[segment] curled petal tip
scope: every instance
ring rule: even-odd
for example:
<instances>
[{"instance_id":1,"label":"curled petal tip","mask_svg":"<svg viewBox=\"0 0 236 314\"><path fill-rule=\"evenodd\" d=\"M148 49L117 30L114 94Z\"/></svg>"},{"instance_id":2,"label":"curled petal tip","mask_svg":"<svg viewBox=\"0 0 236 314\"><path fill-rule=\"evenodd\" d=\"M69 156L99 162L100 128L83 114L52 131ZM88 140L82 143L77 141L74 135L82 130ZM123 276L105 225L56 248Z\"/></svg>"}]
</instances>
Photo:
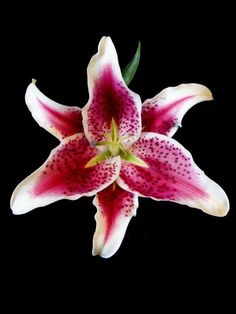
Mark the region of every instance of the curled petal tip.
<instances>
[{"instance_id":1,"label":"curled petal tip","mask_svg":"<svg viewBox=\"0 0 236 314\"><path fill-rule=\"evenodd\" d=\"M100 41L99 44L104 43L112 42L111 37L109 36L103 36Z\"/></svg>"},{"instance_id":2,"label":"curled petal tip","mask_svg":"<svg viewBox=\"0 0 236 314\"><path fill-rule=\"evenodd\" d=\"M229 205L228 207L225 207L219 208L215 215L217 217L225 217L228 213L229 209Z\"/></svg>"},{"instance_id":3,"label":"curled petal tip","mask_svg":"<svg viewBox=\"0 0 236 314\"><path fill-rule=\"evenodd\" d=\"M210 90L208 88L209 93L207 94L208 100L213 100L214 98Z\"/></svg>"},{"instance_id":4,"label":"curled petal tip","mask_svg":"<svg viewBox=\"0 0 236 314\"><path fill-rule=\"evenodd\" d=\"M202 199L199 204L200 206L199 208L203 210L205 213L218 217L222 217L226 216L229 210L229 201L227 196L224 190L215 182L211 180L207 177L205 176L206 180L205 185L205 190L208 195L207 199Z\"/></svg>"},{"instance_id":5,"label":"curled petal tip","mask_svg":"<svg viewBox=\"0 0 236 314\"><path fill-rule=\"evenodd\" d=\"M109 36L103 36L100 41L100 42L103 41L111 41L111 37Z\"/></svg>"},{"instance_id":6,"label":"curled petal tip","mask_svg":"<svg viewBox=\"0 0 236 314\"><path fill-rule=\"evenodd\" d=\"M114 252L109 252L109 250L101 248L101 250L93 249L92 251L92 255L95 256L99 256L106 259L111 257L116 253Z\"/></svg>"},{"instance_id":7,"label":"curled petal tip","mask_svg":"<svg viewBox=\"0 0 236 314\"><path fill-rule=\"evenodd\" d=\"M110 254L106 252L108 250L103 250L103 248L100 249L100 250L97 248L93 248L92 253L93 256L99 256L103 258L107 258L111 257L114 253Z\"/></svg>"},{"instance_id":8,"label":"curled petal tip","mask_svg":"<svg viewBox=\"0 0 236 314\"><path fill-rule=\"evenodd\" d=\"M12 211L13 214L17 214L17 212L15 210L14 201L13 194L10 201L10 207Z\"/></svg>"},{"instance_id":9,"label":"curled petal tip","mask_svg":"<svg viewBox=\"0 0 236 314\"><path fill-rule=\"evenodd\" d=\"M175 87L170 87L165 89L153 98L145 101L142 108L142 124L146 132L155 132L166 135L172 137L178 129L185 114L190 108L200 102L205 101L209 101L213 99L212 93L206 86L199 84L193 83L188 84L182 84Z\"/></svg>"},{"instance_id":10,"label":"curled petal tip","mask_svg":"<svg viewBox=\"0 0 236 314\"><path fill-rule=\"evenodd\" d=\"M222 189L221 198L219 194L219 199L216 198L215 202L214 200L214 205L212 206L212 210L210 212L208 211L205 212L207 213L217 217L223 217L227 215L229 211L229 201L227 196L223 190Z\"/></svg>"},{"instance_id":11,"label":"curled petal tip","mask_svg":"<svg viewBox=\"0 0 236 314\"><path fill-rule=\"evenodd\" d=\"M214 99L211 91L209 90L211 89L209 89L203 85L198 84L201 86L201 90L199 94L199 97L201 94L204 98L205 96L205 100L212 100Z\"/></svg>"},{"instance_id":12,"label":"curled petal tip","mask_svg":"<svg viewBox=\"0 0 236 314\"><path fill-rule=\"evenodd\" d=\"M29 85L26 91L25 96L25 101L27 106L35 120L39 123L38 124L52 134L60 140L72 135L79 133L83 131L82 122L81 109L75 106L71 107L65 106L54 101L50 99L46 96L37 88L35 79L32 79L32 81Z\"/></svg>"},{"instance_id":13,"label":"curled petal tip","mask_svg":"<svg viewBox=\"0 0 236 314\"><path fill-rule=\"evenodd\" d=\"M198 101L211 100L213 99L213 97L212 93L209 88L204 85L196 83L189 83L187 84L181 84L175 88L177 91L180 90L178 91L184 90L188 90L191 94L192 92L192 96L197 97L201 97L203 98ZM171 91L171 89L173 90L174 88L169 88Z\"/></svg>"},{"instance_id":14,"label":"curled petal tip","mask_svg":"<svg viewBox=\"0 0 236 314\"><path fill-rule=\"evenodd\" d=\"M28 195L26 194L21 193L21 188L20 190L19 184L14 191L11 198L10 203L10 207L14 215L19 215L24 214L28 212L33 209L31 205L30 199L26 196ZM28 205L25 205L26 204Z\"/></svg>"},{"instance_id":15,"label":"curled petal tip","mask_svg":"<svg viewBox=\"0 0 236 314\"><path fill-rule=\"evenodd\" d=\"M36 84L37 80L33 78L32 79L32 83L35 84Z\"/></svg>"},{"instance_id":16,"label":"curled petal tip","mask_svg":"<svg viewBox=\"0 0 236 314\"><path fill-rule=\"evenodd\" d=\"M98 47L98 52L100 56L105 54L106 52L107 54L107 50L110 49L114 50L115 48L113 43L110 37L108 36L103 36L100 41Z\"/></svg>"},{"instance_id":17,"label":"curled petal tip","mask_svg":"<svg viewBox=\"0 0 236 314\"><path fill-rule=\"evenodd\" d=\"M93 248L92 250L92 254L93 256L97 256L100 255L100 252L98 251Z\"/></svg>"},{"instance_id":18,"label":"curled petal tip","mask_svg":"<svg viewBox=\"0 0 236 314\"><path fill-rule=\"evenodd\" d=\"M101 234L96 236L96 239L93 240L93 244L92 255L95 256L99 256L104 258L108 258L114 254L113 252L109 254L109 253L105 247L103 235ZM96 220L100 219L98 217L98 215L95 216Z\"/></svg>"}]
</instances>

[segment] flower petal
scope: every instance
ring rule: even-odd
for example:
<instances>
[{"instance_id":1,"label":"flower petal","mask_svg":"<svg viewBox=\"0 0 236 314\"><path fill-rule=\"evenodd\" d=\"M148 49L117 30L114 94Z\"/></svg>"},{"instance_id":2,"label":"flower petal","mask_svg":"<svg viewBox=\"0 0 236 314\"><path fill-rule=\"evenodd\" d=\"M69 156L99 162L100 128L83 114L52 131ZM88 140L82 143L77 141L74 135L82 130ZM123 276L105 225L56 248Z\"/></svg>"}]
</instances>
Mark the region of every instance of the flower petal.
<instances>
[{"instance_id":1,"label":"flower petal","mask_svg":"<svg viewBox=\"0 0 236 314\"><path fill-rule=\"evenodd\" d=\"M92 196L115 181L120 171L120 156L108 159L92 167L86 168L85 166L91 158L93 158L99 151L95 148L91 147L83 134L78 134L64 140L59 146L53 149L47 161L37 170L29 176L18 185L13 193L11 201L11 207L14 214L20 214L25 213L37 207L44 206L61 199L68 199L72 200L77 199L82 196Z\"/></svg>"},{"instance_id":2,"label":"flower petal","mask_svg":"<svg viewBox=\"0 0 236 314\"><path fill-rule=\"evenodd\" d=\"M26 103L34 118L38 123L42 127L52 134L60 140L64 138L75 134L83 131L81 111L80 107L71 107L62 105L50 99L43 94L36 86L34 80L27 88L25 97Z\"/></svg>"},{"instance_id":3,"label":"flower petal","mask_svg":"<svg viewBox=\"0 0 236 314\"><path fill-rule=\"evenodd\" d=\"M119 248L123 239L128 225L132 217L136 215L136 210L138 206L138 196L131 193L122 189L114 183L96 195L93 203L97 208L97 212L95 216L96 224L96 229L93 240L93 255L99 255L105 258L112 256Z\"/></svg>"},{"instance_id":4,"label":"flower petal","mask_svg":"<svg viewBox=\"0 0 236 314\"><path fill-rule=\"evenodd\" d=\"M202 85L198 84L181 84L180 86L167 88L160 92L158 95L151 99L146 100L143 105L142 112L142 119L143 131L148 132L155 132L169 136L173 136L176 131L181 124L182 119L185 113L194 105L202 101L213 100L212 95L209 89Z\"/></svg>"},{"instance_id":5,"label":"flower petal","mask_svg":"<svg viewBox=\"0 0 236 314\"><path fill-rule=\"evenodd\" d=\"M221 187L205 175L194 162L190 153L181 145L176 141L163 135L154 133L143 133L140 139L131 148L131 152L144 161L149 168L140 166L123 161L120 176L117 182L121 187L132 192L136 193L141 196L150 197L160 200L168 200L200 209L209 214L216 216L222 216L226 215L229 209L229 204L227 196Z\"/></svg>"},{"instance_id":6,"label":"flower petal","mask_svg":"<svg viewBox=\"0 0 236 314\"><path fill-rule=\"evenodd\" d=\"M110 37L103 37L100 41L97 54L93 56L88 66L87 72L88 74L89 100L87 104L82 110L83 124L86 136L91 143L106 141L107 133L111 133L111 127L112 119L114 119L119 131L119 136L124 136L129 143L137 140L140 135L141 129L141 100L139 96L127 88L122 76L118 61L117 53Z\"/></svg>"}]
</instances>

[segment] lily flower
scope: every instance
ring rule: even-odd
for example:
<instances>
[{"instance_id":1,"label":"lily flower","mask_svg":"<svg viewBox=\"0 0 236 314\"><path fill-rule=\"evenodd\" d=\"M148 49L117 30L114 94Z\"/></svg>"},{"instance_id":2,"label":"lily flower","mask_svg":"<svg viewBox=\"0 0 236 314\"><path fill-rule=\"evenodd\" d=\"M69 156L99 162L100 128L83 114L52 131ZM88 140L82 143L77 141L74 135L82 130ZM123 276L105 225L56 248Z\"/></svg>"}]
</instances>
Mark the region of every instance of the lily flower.
<instances>
[{"instance_id":1,"label":"lily flower","mask_svg":"<svg viewBox=\"0 0 236 314\"><path fill-rule=\"evenodd\" d=\"M97 207L96 220L96 229L93 240L93 255L98 255L107 258L113 255L119 248L130 220L136 213L138 206L138 197L149 197L155 200L161 200L170 201L200 209L208 214L220 217L226 215L229 209L228 199L222 188L208 177L204 173L195 163L190 153L172 137L177 130L185 113L198 102L212 100L212 95L209 89L199 84L185 84L165 89L152 99L148 99L142 104L140 96L129 89L123 79L119 64L116 50L110 37L103 37L99 44L97 53L92 58L87 68L89 97L88 102L83 109L76 107L68 107L51 100L38 90L34 81L28 86L25 97L27 106L38 124L59 139L60 143L50 154L44 164L20 183L13 193L11 200L11 207L14 214L22 214L62 199L75 200L83 196L95 196L93 203Z\"/></svg>"}]
</instances>

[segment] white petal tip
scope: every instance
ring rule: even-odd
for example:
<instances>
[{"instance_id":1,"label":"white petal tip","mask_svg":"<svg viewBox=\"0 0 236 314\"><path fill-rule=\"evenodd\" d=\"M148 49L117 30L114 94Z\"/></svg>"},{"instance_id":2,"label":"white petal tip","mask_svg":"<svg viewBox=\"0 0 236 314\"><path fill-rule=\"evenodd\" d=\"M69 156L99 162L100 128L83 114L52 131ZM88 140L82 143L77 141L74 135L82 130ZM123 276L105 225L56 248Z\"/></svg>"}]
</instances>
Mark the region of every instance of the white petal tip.
<instances>
[{"instance_id":1,"label":"white petal tip","mask_svg":"<svg viewBox=\"0 0 236 314\"><path fill-rule=\"evenodd\" d=\"M93 256L99 256L103 258L107 258L110 256L104 256L101 251L99 251L93 250L92 253Z\"/></svg>"},{"instance_id":2,"label":"white petal tip","mask_svg":"<svg viewBox=\"0 0 236 314\"><path fill-rule=\"evenodd\" d=\"M29 201L27 206L26 204L23 199L19 197L19 198L13 193L10 203L10 207L14 215L19 215L24 214L34 209L34 208L30 206L29 207L30 203ZM25 203L25 205L23 204Z\"/></svg>"},{"instance_id":3,"label":"white petal tip","mask_svg":"<svg viewBox=\"0 0 236 314\"><path fill-rule=\"evenodd\" d=\"M122 78L121 72L119 66L118 59L115 47L110 37L108 36L103 36L100 41L98 47L98 52L92 57L90 61L87 69L88 79L88 85L90 93L92 92L94 82L100 77L100 73L104 66L108 64L111 64L115 71L117 71L119 77L120 77L121 80Z\"/></svg>"},{"instance_id":4,"label":"white petal tip","mask_svg":"<svg viewBox=\"0 0 236 314\"><path fill-rule=\"evenodd\" d=\"M30 209L24 208L21 206L17 206L19 205L15 202L11 201L10 206L11 209L13 214L15 215L19 215L24 214L30 211Z\"/></svg>"},{"instance_id":5,"label":"white petal tip","mask_svg":"<svg viewBox=\"0 0 236 314\"><path fill-rule=\"evenodd\" d=\"M112 41L110 36L103 36L100 41L99 44L99 46L102 45L108 44L109 42L113 42Z\"/></svg>"},{"instance_id":6,"label":"white petal tip","mask_svg":"<svg viewBox=\"0 0 236 314\"><path fill-rule=\"evenodd\" d=\"M32 83L35 84L36 84L37 80L33 78L32 79Z\"/></svg>"},{"instance_id":7,"label":"white petal tip","mask_svg":"<svg viewBox=\"0 0 236 314\"><path fill-rule=\"evenodd\" d=\"M99 250L93 249L92 254L94 256L99 256L103 258L109 258L115 254L115 252L107 252L107 250L105 249Z\"/></svg>"},{"instance_id":8,"label":"white petal tip","mask_svg":"<svg viewBox=\"0 0 236 314\"><path fill-rule=\"evenodd\" d=\"M215 209L210 212L207 211L207 213L217 217L224 217L228 214L229 210L229 205L228 198L221 206L217 206Z\"/></svg>"},{"instance_id":9,"label":"white petal tip","mask_svg":"<svg viewBox=\"0 0 236 314\"><path fill-rule=\"evenodd\" d=\"M205 100L209 100L209 101L214 99L212 94L210 90L207 88L206 87L206 92L201 95L206 98L205 99Z\"/></svg>"},{"instance_id":10,"label":"white petal tip","mask_svg":"<svg viewBox=\"0 0 236 314\"><path fill-rule=\"evenodd\" d=\"M192 84L195 86L196 90L196 96L198 96L202 97L203 102L204 101L208 101L213 100L213 96L211 92L206 86L199 84Z\"/></svg>"},{"instance_id":11,"label":"white petal tip","mask_svg":"<svg viewBox=\"0 0 236 314\"><path fill-rule=\"evenodd\" d=\"M95 256L99 255L99 256L104 258L108 258L113 255L116 251L117 250L112 250L105 242L104 244L104 239L103 235L96 234L94 237L93 242L93 246L92 255Z\"/></svg>"},{"instance_id":12,"label":"white petal tip","mask_svg":"<svg viewBox=\"0 0 236 314\"><path fill-rule=\"evenodd\" d=\"M10 208L11 208L14 215L19 215L24 214L38 207L41 207L42 205L40 198L33 197L29 192L29 189L33 183L30 179L34 176L34 172L31 176L29 176L22 181L15 189L12 194L10 202Z\"/></svg>"},{"instance_id":13,"label":"white petal tip","mask_svg":"<svg viewBox=\"0 0 236 314\"><path fill-rule=\"evenodd\" d=\"M97 242L95 238L94 237L93 244L92 255L95 256L99 256L105 258L109 257L105 255L107 254L104 254L104 247L105 247L104 243L98 243L99 241Z\"/></svg>"},{"instance_id":14,"label":"white petal tip","mask_svg":"<svg viewBox=\"0 0 236 314\"><path fill-rule=\"evenodd\" d=\"M178 86L177 86L175 91L183 91L186 89L190 95L197 97L200 97L199 101L208 101L213 100L213 96L209 88L201 84L195 83L188 83L186 84L181 84Z\"/></svg>"},{"instance_id":15,"label":"white petal tip","mask_svg":"<svg viewBox=\"0 0 236 314\"><path fill-rule=\"evenodd\" d=\"M27 213L27 210L26 212L20 211L19 211L12 209L12 213L15 215L21 215Z\"/></svg>"},{"instance_id":16,"label":"white petal tip","mask_svg":"<svg viewBox=\"0 0 236 314\"><path fill-rule=\"evenodd\" d=\"M229 211L229 201L227 196L223 189L216 184L215 185L215 193L211 196L210 201L204 204L206 206L202 207L202 210L208 214L218 217L222 217L226 216Z\"/></svg>"},{"instance_id":17,"label":"white petal tip","mask_svg":"<svg viewBox=\"0 0 236 314\"><path fill-rule=\"evenodd\" d=\"M98 53L100 57L106 54L107 54L107 56L113 57L114 54L116 54L114 45L110 37L108 36L103 36L100 41L98 47Z\"/></svg>"},{"instance_id":18,"label":"white petal tip","mask_svg":"<svg viewBox=\"0 0 236 314\"><path fill-rule=\"evenodd\" d=\"M97 230L96 229L93 240L93 246L92 255L95 256L99 255L100 257L104 258L108 258L115 254L119 247L123 238L123 236L120 241L116 239L116 236L114 240L114 234L111 240L107 242L104 239L104 234L99 234L101 233Z\"/></svg>"}]
</instances>

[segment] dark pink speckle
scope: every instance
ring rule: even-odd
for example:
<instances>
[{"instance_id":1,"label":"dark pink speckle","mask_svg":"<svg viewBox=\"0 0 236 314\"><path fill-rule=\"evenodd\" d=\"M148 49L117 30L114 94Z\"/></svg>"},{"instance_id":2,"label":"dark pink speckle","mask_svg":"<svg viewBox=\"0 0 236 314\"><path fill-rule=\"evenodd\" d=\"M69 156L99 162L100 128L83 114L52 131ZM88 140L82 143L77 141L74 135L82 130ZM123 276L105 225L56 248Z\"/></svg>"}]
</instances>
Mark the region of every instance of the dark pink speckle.
<instances>
[{"instance_id":1,"label":"dark pink speckle","mask_svg":"<svg viewBox=\"0 0 236 314\"><path fill-rule=\"evenodd\" d=\"M202 187L199 178L199 169L189 156L189 153L185 150L180 148L180 144L171 139L158 134L152 138L145 133L131 148L132 153L142 159L149 166L148 168L135 165L130 163L124 162L122 166L120 177L132 190L137 192L144 196L167 200L175 200L177 201L184 198L205 197L207 196ZM179 144L179 148L175 146ZM191 161L189 164L189 157Z\"/></svg>"},{"instance_id":2,"label":"dark pink speckle","mask_svg":"<svg viewBox=\"0 0 236 314\"><path fill-rule=\"evenodd\" d=\"M105 241L107 240L114 227L116 223L118 218L122 215L126 217L132 216L132 210L135 206L134 201L134 195L131 193L122 189L118 185L114 184L107 188L97 194L97 198L100 208L102 208L102 213L104 217L106 222Z\"/></svg>"},{"instance_id":3,"label":"dark pink speckle","mask_svg":"<svg viewBox=\"0 0 236 314\"><path fill-rule=\"evenodd\" d=\"M71 139L67 142L60 145L55 149L52 152L50 156L44 165L40 176L37 181L36 185L33 187L32 194L36 196L44 196L52 194L69 196L76 195L83 195L98 189L104 184L114 181L113 177L117 174L117 163L111 160L107 160L89 168L84 167L90 159L97 155L98 151L94 148L90 146L84 135L80 135L73 139Z\"/></svg>"},{"instance_id":4,"label":"dark pink speckle","mask_svg":"<svg viewBox=\"0 0 236 314\"><path fill-rule=\"evenodd\" d=\"M110 131L112 118L114 118L121 136L129 135L130 136L139 135L141 128L141 119L138 107L141 107L141 103L137 104L137 100L134 99L133 95L124 84L123 82L118 80L113 72L112 68L109 64L103 71L99 79L95 84L92 97L88 106L87 112L88 118L88 131L92 136L95 143L106 139L105 134Z\"/></svg>"},{"instance_id":5,"label":"dark pink speckle","mask_svg":"<svg viewBox=\"0 0 236 314\"><path fill-rule=\"evenodd\" d=\"M168 103L164 105L160 106L157 100L153 100L145 102L142 108L142 121L143 131L148 132L154 132L165 135L168 135L172 128L174 128L179 125L181 121L179 121L178 116L178 112L181 108L183 106L184 102L192 98L194 96L187 96L189 97L184 97L168 104Z\"/></svg>"}]
</instances>

